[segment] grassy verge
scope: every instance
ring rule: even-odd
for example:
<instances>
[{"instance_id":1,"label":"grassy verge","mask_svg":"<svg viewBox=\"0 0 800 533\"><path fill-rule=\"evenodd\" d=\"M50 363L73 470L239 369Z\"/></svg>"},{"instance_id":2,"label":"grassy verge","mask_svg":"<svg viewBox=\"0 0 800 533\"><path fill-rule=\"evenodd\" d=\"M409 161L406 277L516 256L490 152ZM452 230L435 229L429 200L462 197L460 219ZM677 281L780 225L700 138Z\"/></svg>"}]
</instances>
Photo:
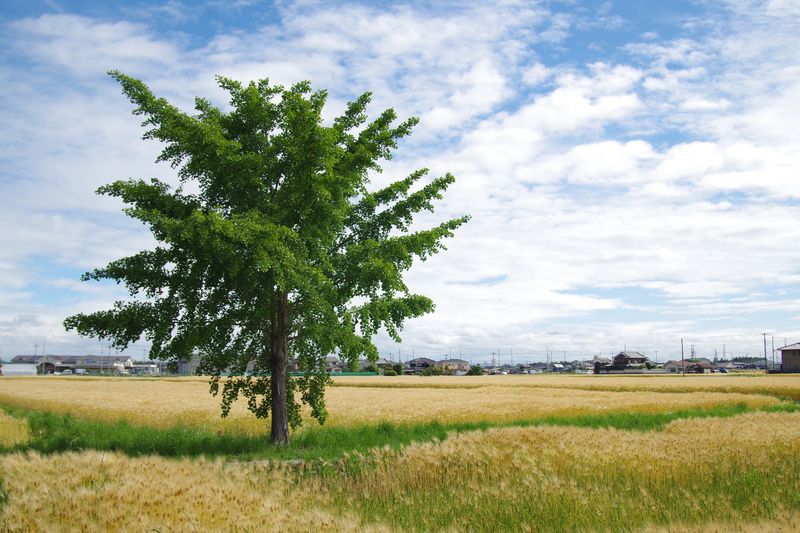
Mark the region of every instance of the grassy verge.
<instances>
[{"instance_id":1,"label":"grassy verge","mask_svg":"<svg viewBox=\"0 0 800 533\"><path fill-rule=\"evenodd\" d=\"M155 454L169 457L188 456L236 456L238 460L265 459L284 460L293 459L334 461L347 453L364 452L370 449L387 447L395 449L411 443L446 439L451 434L499 427L570 426L592 428L612 428L637 431L649 431L660 430L671 421L686 418L717 417L730 417L752 411L745 403L722 405L705 409L691 409L660 413L613 413L572 417L553 417L497 423L488 422L454 423L443 424L436 421L409 425L383 423L353 427L310 427L294 434L290 448L279 448L270 444L267 438L244 435L218 434L203 429L188 427L161 429L131 425L125 422L103 422L48 412L5 407L6 411L14 417L27 419L30 429L29 442L5 449L33 449L43 453L50 453L90 449L119 451L132 456ZM800 404L786 403L763 410L791 412L800 410Z\"/></svg>"}]
</instances>

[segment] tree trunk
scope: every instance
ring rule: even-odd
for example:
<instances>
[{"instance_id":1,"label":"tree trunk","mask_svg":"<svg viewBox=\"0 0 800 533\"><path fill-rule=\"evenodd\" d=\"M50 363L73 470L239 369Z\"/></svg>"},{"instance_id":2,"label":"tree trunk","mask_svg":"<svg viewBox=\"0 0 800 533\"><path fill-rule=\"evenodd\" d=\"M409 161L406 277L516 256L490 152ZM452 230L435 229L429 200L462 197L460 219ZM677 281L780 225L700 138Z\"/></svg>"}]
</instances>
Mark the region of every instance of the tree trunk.
<instances>
[{"instance_id":1,"label":"tree trunk","mask_svg":"<svg viewBox=\"0 0 800 533\"><path fill-rule=\"evenodd\" d=\"M278 295L276 308L274 310L272 325L271 354L270 364L271 368L271 441L277 445L289 445L288 420L286 398L286 386L288 362L288 312L287 308L288 294L283 293Z\"/></svg>"}]
</instances>

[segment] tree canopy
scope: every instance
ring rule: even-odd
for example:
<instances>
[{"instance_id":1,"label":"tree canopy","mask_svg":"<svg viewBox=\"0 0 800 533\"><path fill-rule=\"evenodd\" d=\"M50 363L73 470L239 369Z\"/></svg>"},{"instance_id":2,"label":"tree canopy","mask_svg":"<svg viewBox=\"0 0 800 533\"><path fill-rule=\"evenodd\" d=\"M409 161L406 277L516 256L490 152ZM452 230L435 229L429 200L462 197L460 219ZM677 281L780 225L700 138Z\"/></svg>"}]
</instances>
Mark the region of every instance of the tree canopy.
<instances>
[{"instance_id":1,"label":"tree canopy","mask_svg":"<svg viewBox=\"0 0 800 533\"><path fill-rule=\"evenodd\" d=\"M366 110L372 96L368 92L348 104L344 113L327 126L321 118L327 92L312 90L309 82L300 82L287 89L265 79L245 84L219 76L218 85L230 95L230 110L222 110L203 97L195 99L195 113L189 114L153 94L144 83L115 70L111 72L147 128L143 138L161 141L165 145L157 160L177 167L182 186L173 188L158 179L117 181L99 188L97 193L120 198L127 206L123 212L147 225L159 245L84 274L83 281L109 279L127 285L131 299L115 302L112 309L67 317L65 327L84 335L108 339L120 350L143 338L151 344L149 358L174 361L200 356L199 372L211 376L211 393L220 394L223 417L237 398L243 397L256 417L271 417L273 442L288 443L288 427L300 425L300 401L310 405L313 418L325 422L324 388L329 382L325 357L334 353L351 364L363 356L375 362L378 354L372 338L382 327L397 341L405 320L434 311L434 304L428 297L410 292L402 277L416 259L422 260L444 248L442 241L469 219L466 215L417 232L409 229L417 213L433 210L433 204L455 180L450 173L430 180L424 168L379 190L369 190L369 172L381 170L381 161L390 159L399 139L408 136L418 119L399 121L391 108L369 122ZM291 376L287 371L289 358L296 358L301 375Z\"/></svg>"}]
</instances>

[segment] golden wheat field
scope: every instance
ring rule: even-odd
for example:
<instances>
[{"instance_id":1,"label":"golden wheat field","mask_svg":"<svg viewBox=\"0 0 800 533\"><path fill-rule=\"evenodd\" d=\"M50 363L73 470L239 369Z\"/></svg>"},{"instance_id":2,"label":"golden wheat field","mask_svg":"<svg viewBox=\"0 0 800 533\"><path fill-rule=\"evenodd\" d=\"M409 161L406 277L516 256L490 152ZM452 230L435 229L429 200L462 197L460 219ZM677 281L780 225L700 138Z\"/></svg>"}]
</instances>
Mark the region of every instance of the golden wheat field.
<instances>
[{"instance_id":1,"label":"golden wheat field","mask_svg":"<svg viewBox=\"0 0 800 533\"><path fill-rule=\"evenodd\" d=\"M335 476L317 476L288 467L205 460L168 460L152 457L132 458L105 452L69 453L50 458L26 452L0 456L0 478L4 479L9 501L0 512L5 528L12 530L186 531L431 530L472 530L735 531L794 531L798 523L800 477L800 413L750 413L733 418L673 421L661 433L558 427L503 428L452 435L445 441L415 444L398 451L377 450L361 457L351 457Z\"/></svg>"},{"instance_id":2,"label":"golden wheat field","mask_svg":"<svg viewBox=\"0 0 800 533\"><path fill-rule=\"evenodd\" d=\"M91 451L84 453L67 453L54 457L20 453L0 457L0 478L4 479L10 501L0 513L4 527L13 531L307 531L314 529L344 531L364 530L357 518L339 515L317 504L314 492L295 484L283 469L206 460L169 460L157 457L130 458L116 453Z\"/></svg>"},{"instance_id":3,"label":"golden wheat field","mask_svg":"<svg viewBox=\"0 0 800 533\"><path fill-rule=\"evenodd\" d=\"M12 417L8 415L4 412L0 410L0 447L10 447L27 442L29 435L29 427L26 420Z\"/></svg>"},{"instance_id":4,"label":"golden wheat field","mask_svg":"<svg viewBox=\"0 0 800 533\"><path fill-rule=\"evenodd\" d=\"M400 425L430 422L483 422L509 426L429 436L398 448L388 445L337 452L336 459L293 461L247 461L235 454L212 460L201 455L175 459L149 455L130 457L117 452L94 450L41 454L32 450L42 428L0 412L0 497L0 530L18 531L416 531L796 531L800 529L800 413L792 399L800 398L800 376L624 376L338 377L326 393L332 427L354 430L386 420ZM82 418L164 428L182 425L234 434L265 435L266 421L255 419L238 403L228 419L219 419L219 399L210 396L206 378L90 378L72 377L3 378L0 382L0 405L72 414ZM562 426L517 426L513 421L584 415L644 415L739 405L725 415L680 419L632 430Z\"/></svg>"},{"instance_id":5,"label":"golden wheat field","mask_svg":"<svg viewBox=\"0 0 800 533\"><path fill-rule=\"evenodd\" d=\"M767 394L800 400L800 375L796 374L726 374L678 375L608 375L541 374L537 375L451 376L405 376L393 378L340 376L333 379L336 385L351 387L399 387L476 388L497 385L505 387L560 388L605 391L693 392L736 392L746 394Z\"/></svg>"},{"instance_id":6,"label":"golden wheat field","mask_svg":"<svg viewBox=\"0 0 800 533\"><path fill-rule=\"evenodd\" d=\"M680 527L681 520L706 515L726 518L728 530L732 523L746 524L766 513L784 523L796 523L800 472L800 413L751 413L728 419L689 419L673 421L660 433L559 427L500 428L451 436L446 441L415 445L399 451L375 451L370 459L373 467L343 481L338 489L351 507L365 507L377 514L398 505L408 507L415 522L434 527L446 519L447 513L473 514L476 523L501 519L504 513L536 516L544 508L565 509L575 530L591 524L590 514L607 512L617 530L627 529L637 516L651 523L666 515ZM720 514L712 511L720 506L736 510L735 499L741 500L738 510ZM536 529L536 523L523 523L521 529ZM793 511L785 508L786 503L795 506Z\"/></svg>"},{"instance_id":7,"label":"golden wheat field","mask_svg":"<svg viewBox=\"0 0 800 533\"><path fill-rule=\"evenodd\" d=\"M555 378L535 376L437 377L377 377L339 377L325 395L330 415L327 425L348 426L390 421L394 423L490 421L500 422L556 416L566 416L611 413L651 413L743 403L754 409L777 404L781 400L765 394L778 392L790 398L800 394L800 377L777 379L773 377L720 379L715 376L688 379L653 377L608 380L604 377ZM107 421L125 420L134 424L161 427L187 425L234 433L263 434L266 422L253 419L242 402L236 404L227 419L219 419L219 399L209 395L207 381L202 378L160 379L49 377L7 378L0 382L0 404L39 409ZM691 382L691 394L686 393L687 382Z\"/></svg>"}]
</instances>

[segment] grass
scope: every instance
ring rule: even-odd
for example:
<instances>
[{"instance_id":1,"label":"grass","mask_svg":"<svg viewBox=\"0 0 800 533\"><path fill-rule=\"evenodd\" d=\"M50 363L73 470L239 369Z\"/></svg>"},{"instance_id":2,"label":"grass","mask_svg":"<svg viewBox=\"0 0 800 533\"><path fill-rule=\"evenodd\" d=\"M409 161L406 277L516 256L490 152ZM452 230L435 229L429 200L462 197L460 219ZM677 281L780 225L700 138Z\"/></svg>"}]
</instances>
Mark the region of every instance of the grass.
<instances>
[{"instance_id":1,"label":"grass","mask_svg":"<svg viewBox=\"0 0 800 533\"><path fill-rule=\"evenodd\" d=\"M404 425L387 422L350 428L315 426L296 433L289 448L270 445L266 436L238 435L216 433L193 427L156 428L131 425L124 421L110 422L83 419L69 415L7 407L8 413L19 419L25 419L31 430L28 442L17 445L15 449L31 449L46 454L93 449L121 452L133 456L152 454L170 457L195 456L236 456L237 460L256 459L286 460L291 459L334 461L348 453L364 453L373 448L398 448L415 442L442 441L452 434L502 427L566 426L644 431L661 430L672 421L685 418L729 417L753 411L746 403L720 405L703 409L688 409L662 413L609 413L600 415L560 416L492 423L487 421L443 423L436 421ZM764 408L792 412L800 410L800 405L787 403Z\"/></svg>"}]
</instances>

